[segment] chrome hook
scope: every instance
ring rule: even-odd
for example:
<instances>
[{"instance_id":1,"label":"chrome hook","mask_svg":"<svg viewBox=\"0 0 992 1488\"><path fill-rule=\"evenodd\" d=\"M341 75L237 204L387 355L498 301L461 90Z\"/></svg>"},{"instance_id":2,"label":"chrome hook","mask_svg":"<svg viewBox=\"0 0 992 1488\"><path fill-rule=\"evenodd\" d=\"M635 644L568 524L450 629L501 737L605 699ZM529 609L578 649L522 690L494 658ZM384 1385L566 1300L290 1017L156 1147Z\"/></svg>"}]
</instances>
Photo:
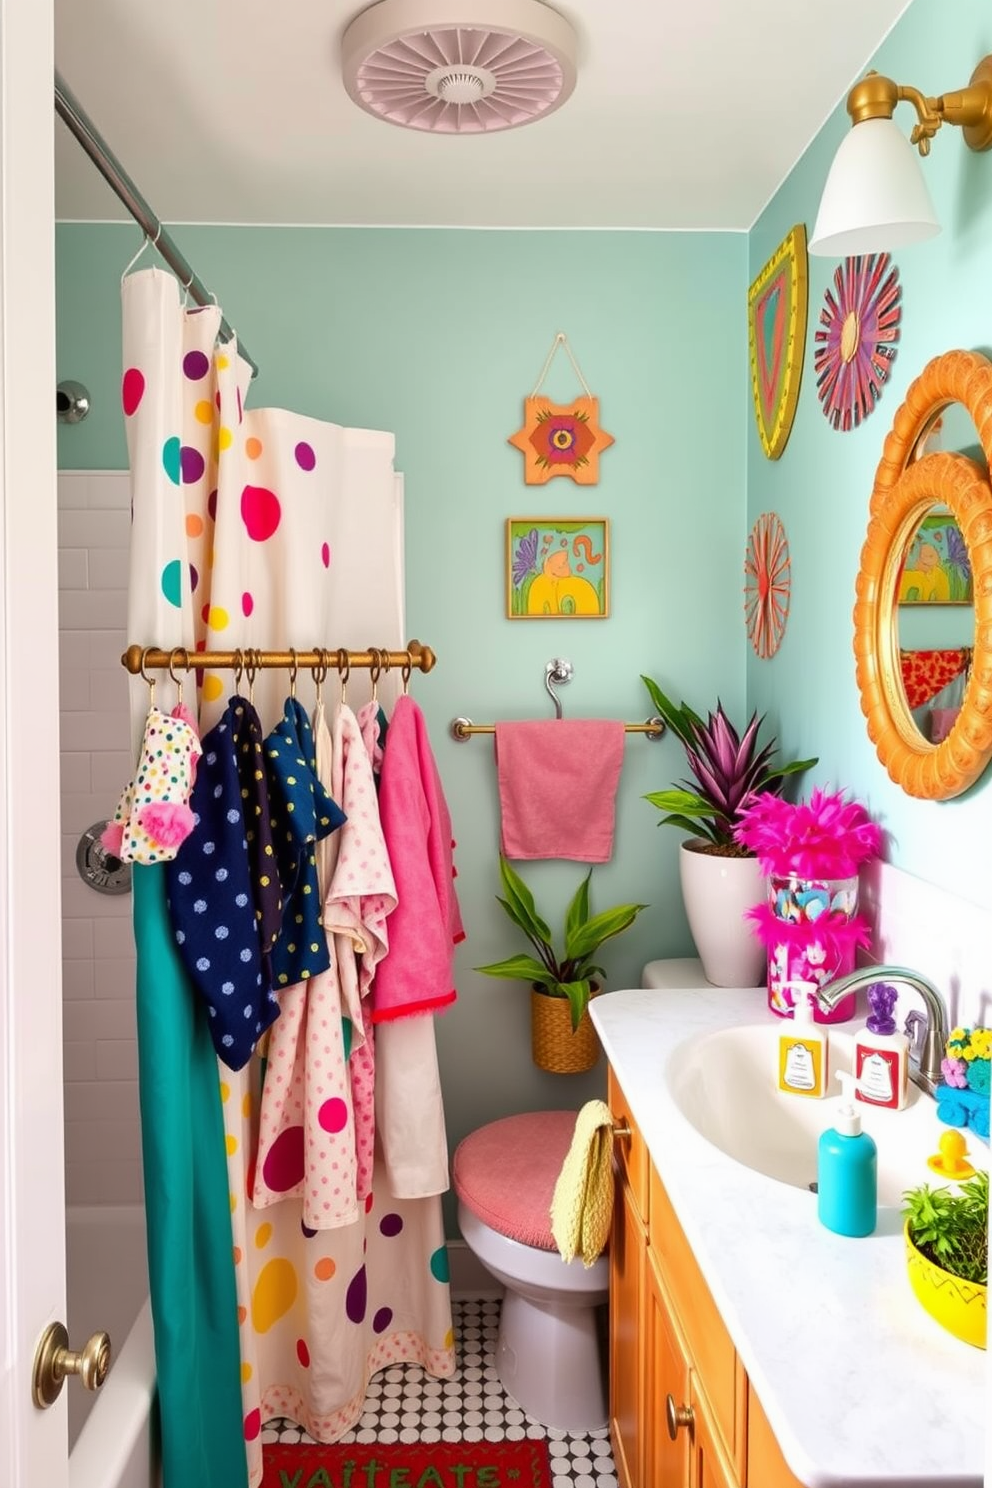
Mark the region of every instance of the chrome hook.
<instances>
[{"instance_id":1,"label":"chrome hook","mask_svg":"<svg viewBox=\"0 0 992 1488\"><path fill-rule=\"evenodd\" d=\"M560 720L563 715L561 701L554 689L553 683L561 685L569 683L572 679L574 672L573 665L565 658L553 658L547 662L545 669L545 687L554 704L556 712L556 718Z\"/></svg>"}]
</instances>

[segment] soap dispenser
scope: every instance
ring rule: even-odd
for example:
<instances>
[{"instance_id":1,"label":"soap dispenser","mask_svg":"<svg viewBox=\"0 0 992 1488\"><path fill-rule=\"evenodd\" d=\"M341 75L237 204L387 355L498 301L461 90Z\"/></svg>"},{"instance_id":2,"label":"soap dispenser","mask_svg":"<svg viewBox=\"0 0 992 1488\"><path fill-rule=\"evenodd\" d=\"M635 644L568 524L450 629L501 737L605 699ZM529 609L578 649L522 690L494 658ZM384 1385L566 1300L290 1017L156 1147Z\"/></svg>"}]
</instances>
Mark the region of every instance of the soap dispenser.
<instances>
[{"instance_id":1,"label":"soap dispenser","mask_svg":"<svg viewBox=\"0 0 992 1488\"><path fill-rule=\"evenodd\" d=\"M874 1140L861 1129L861 1118L854 1101L855 1077L846 1071L837 1071L843 1094L836 1115L835 1126L824 1131L818 1142L818 1217L825 1227L843 1236L862 1237L874 1233L877 1217L877 1149Z\"/></svg>"},{"instance_id":2,"label":"soap dispenser","mask_svg":"<svg viewBox=\"0 0 992 1488\"><path fill-rule=\"evenodd\" d=\"M825 1095L828 1077L828 1046L826 1033L814 1023L810 999L816 988L816 984L799 981L784 984L793 991L793 1023L783 1027L778 1036L778 1086L783 1092L821 1099Z\"/></svg>"},{"instance_id":3,"label":"soap dispenser","mask_svg":"<svg viewBox=\"0 0 992 1488\"><path fill-rule=\"evenodd\" d=\"M857 1034L855 1041L854 1070L857 1081L856 1098L865 1103L900 1111L906 1105L908 1096L909 1042L905 1034L897 1031L893 1012L897 996L896 988L880 981L869 987L867 995L870 1009L866 1027Z\"/></svg>"}]
</instances>

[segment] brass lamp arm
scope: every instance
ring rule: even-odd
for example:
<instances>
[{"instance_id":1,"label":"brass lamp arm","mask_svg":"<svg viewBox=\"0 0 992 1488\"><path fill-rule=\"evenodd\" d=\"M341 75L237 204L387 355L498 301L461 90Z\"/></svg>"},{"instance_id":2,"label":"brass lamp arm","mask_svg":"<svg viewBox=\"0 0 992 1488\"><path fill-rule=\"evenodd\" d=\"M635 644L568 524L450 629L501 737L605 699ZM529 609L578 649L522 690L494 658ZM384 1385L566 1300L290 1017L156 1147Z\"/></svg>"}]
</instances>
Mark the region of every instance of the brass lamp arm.
<instances>
[{"instance_id":1,"label":"brass lamp arm","mask_svg":"<svg viewBox=\"0 0 992 1488\"><path fill-rule=\"evenodd\" d=\"M897 102L909 101L916 110L918 120L910 136L911 142L917 145L922 156L928 154L931 140L944 122L962 127L969 147L977 151L988 149L992 142L992 55L979 62L967 88L930 98L913 86L899 84L875 72L871 72L851 89L847 101L847 110L854 124L876 118L892 118Z\"/></svg>"}]
</instances>

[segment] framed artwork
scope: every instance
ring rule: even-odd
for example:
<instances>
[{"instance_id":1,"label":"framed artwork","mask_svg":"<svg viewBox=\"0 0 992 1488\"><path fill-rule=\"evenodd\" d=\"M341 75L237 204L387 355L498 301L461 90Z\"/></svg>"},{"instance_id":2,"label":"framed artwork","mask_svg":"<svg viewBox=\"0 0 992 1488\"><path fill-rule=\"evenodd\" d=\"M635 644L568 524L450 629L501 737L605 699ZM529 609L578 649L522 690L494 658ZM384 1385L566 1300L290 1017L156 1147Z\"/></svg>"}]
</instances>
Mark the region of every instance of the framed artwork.
<instances>
[{"instance_id":1,"label":"framed artwork","mask_svg":"<svg viewBox=\"0 0 992 1488\"><path fill-rule=\"evenodd\" d=\"M609 521L605 518L524 517L509 517L506 522L506 606L509 619L585 619L606 618L609 613Z\"/></svg>"},{"instance_id":2,"label":"framed artwork","mask_svg":"<svg viewBox=\"0 0 992 1488\"><path fill-rule=\"evenodd\" d=\"M544 396L532 396L525 399L524 425L509 438L508 442L522 452L525 461L524 474L525 484L544 484L554 476L569 476L578 484L589 485L598 483L599 453L614 443L614 437L599 426L599 400L591 396L582 396L565 405L556 405Z\"/></svg>"},{"instance_id":3,"label":"framed artwork","mask_svg":"<svg viewBox=\"0 0 992 1488\"><path fill-rule=\"evenodd\" d=\"M806 233L804 224L795 225L750 285L748 296L748 337L753 396L758 433L766 457L777 460L788 442L798 400L805 348L808 294Z\"/></svg>"},{"instance_id":4,"label":"framed artwork","mask_svg":"<svg viewBox=\"0 0 992 1488\"><path fill-rule=\"evenodd\" d=\"M902 605L933 604L971 604L973 600L973 579L968 549L958 523L950 513L931 512L923 518L908 545L905 560L899 577L898 602Z\"/></svg>"},{"instance_id":5,"label":"framed artwork","mask_svg":"<svg viewBox=\"0 0 992 1488\"><path fill-rule=\"evenodd\" d=\"M749 536L745 556L745 617L747 632L756 655L768 660L778 650L786 626L791 594L791 568L788 544L781 520L773 513L764 513L757 518Z\"/></svg>"},{"instance_id":6,"label":"framed artwork","mask_svg":"<svg viewBox=\"0 0 992 1488\"><path fill-rule=\"evenodd\" d=\"M836 430L846 432L859 426L873 411L890 370L899 333L901 292L898 273L888 254L849 257L835 270L832 289L828 286L820 313L820 327L815 334L814 368L817 379L817 393L824 415Z\"/></svg>"}]
</instances>

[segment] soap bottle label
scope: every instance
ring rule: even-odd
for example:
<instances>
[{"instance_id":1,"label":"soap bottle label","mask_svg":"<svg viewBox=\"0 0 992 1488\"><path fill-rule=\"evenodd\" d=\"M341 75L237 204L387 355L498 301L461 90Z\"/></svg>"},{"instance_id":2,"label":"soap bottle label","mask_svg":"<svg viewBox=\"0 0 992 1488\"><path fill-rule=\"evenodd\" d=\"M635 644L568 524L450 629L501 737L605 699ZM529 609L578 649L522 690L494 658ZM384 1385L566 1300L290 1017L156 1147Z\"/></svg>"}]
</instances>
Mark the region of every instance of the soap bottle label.
<instances>
[{"instance_id":1,"label":"soap bottle label","mask_svg":"<svg viewBox=\"0 0 992 1488\"><path fill-rule=\"evenodd\" d=\"M799 1041L786 1042L783 1037L784 1051L784 1066L782 1070L782 1085L791 1090L806 1093L818 1092L821 1086L822 1076L820 1056L821 1052L819 1044L808 1045Z\"/></svg>"},{"instance_id":2,"label":"soap bottle label","mask_svg":"<svg viewBox=\"0 0 992 1488\"><path fill-rule=\"evenodd\" d=\"M898 1104L899 1058L898 1051L858 1048L855 1074L857 1078L856 1096L864 1102L881 1106L894 1107Z\"/></svg>"}]
</instances>

